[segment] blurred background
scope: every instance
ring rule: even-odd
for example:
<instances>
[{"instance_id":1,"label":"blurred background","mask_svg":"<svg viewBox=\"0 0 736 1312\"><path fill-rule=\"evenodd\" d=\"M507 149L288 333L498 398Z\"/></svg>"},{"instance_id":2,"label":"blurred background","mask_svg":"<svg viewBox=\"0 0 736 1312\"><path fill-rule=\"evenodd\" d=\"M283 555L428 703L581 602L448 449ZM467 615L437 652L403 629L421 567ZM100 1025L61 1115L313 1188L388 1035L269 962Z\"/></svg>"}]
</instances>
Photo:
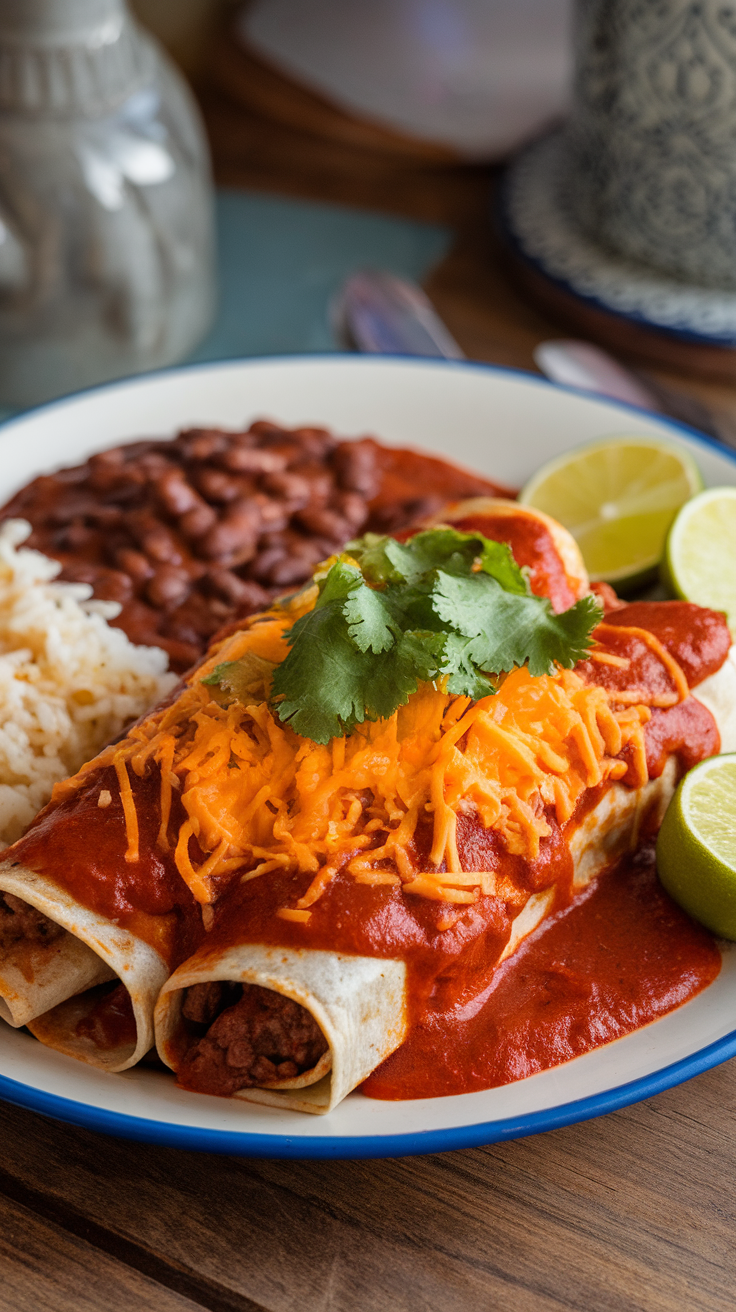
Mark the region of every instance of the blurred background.
<instances>
[{"instance_id":1,"label":"blurred background","mask_svg":"<svg viewBox=\"0 0 736 1312\"><path fill-rule=\"evenodd\" d=\"M573 103L574 54L583 39L573 0L375 0L369 6L354 0L200 0L134 0L135 12L166 46L190 80L204 114L217 184L254 195L329 202L407 223L402 237L388 226L362 250L347 239L348 215L343 214L346 249L331 282L352 266L382 264L394 272L419 280L464 353L471 358L530 369L538 369L539 344L562 338L593 338L636 367L647 385L670 400L685 397L707 407L684 408L683 417L732 437L736 420L736 368L733 351L672 350L673 338L640 339L630 323L599 324L586 317L515 261L494 217L494 203L505 167L523 145L565 122ZM327 278L316 213L304 210L305 234L301 278L311 284L311 328L301 323L299 349L325 349L331 345L318 269ZM597 3L587 8L608 22L615 6ZM293 331L284 327L289 349L297 349ZM273 332L262 349L280 349ZM324 242L334 253L335 228ZM278 214L288 228L288 210ZM248 350L260 349L251 335Z\"/></svg>"},{"instance_id":2,"label":"blurred background","mask_svg":"<svg viewBox=\"0 0 736 1312\"><path fill-rule=\"evenodd\" d=\"M632 5L566 0L307 0L130 0L130 9L179 72L162 65L152 83L163 107L158 118L124 120L126 162L120 163L121 123L110 147L127 186L134 186L153 235L147 256L163 288L195 266L204 272L199 288L171 295L167 324L151 325L151 307L137 306L135 287L99 320L135 320L125 345L95 364L100 378L181 360L342 349L347 337L335 307L349 277L368 268L421 284L450 335L455 355L532 370L663 408L732 441L736 425L736 296L722 276L697 278L670 261L670 271L650 268L647 253L626 251L625 214L616 234L605 235L596 210L617 211L610 190L619 160L602 177L594 130L608 132L596 119L609 70L641 42ZM0 385L5 406L30 403L42 372L53 395L94 380L69 359L58 373L33 357L29 383L15 384L42 321L9 317L17 301L0 298L0 356L13 361ZM556 347L571 338L597 342L637 371L622 383L601 361ZM92 173L103 210L121 209L97 140ZM176 213L191 213L200 205L199 229L173 237ZM168 169L170 197L166 213L150 199ZM673 28L669 74L689 58ZM207 138L198 164L191 166L199 115ZM680 191L659 187L674 211L691 203ZM627 55L628 91L643 76ZM74 0L78 11L103 7L109 0ZM128 230L117 213L114 246ZM92 186L87 136L84 187ZM177 201L173 182L191 172ZM692 252L699 244L683 230L683 246ZM168 166L161 155L164 139L173 146ZM216 190L210 192L207 153Z\"/></svg>"}]
</instances>

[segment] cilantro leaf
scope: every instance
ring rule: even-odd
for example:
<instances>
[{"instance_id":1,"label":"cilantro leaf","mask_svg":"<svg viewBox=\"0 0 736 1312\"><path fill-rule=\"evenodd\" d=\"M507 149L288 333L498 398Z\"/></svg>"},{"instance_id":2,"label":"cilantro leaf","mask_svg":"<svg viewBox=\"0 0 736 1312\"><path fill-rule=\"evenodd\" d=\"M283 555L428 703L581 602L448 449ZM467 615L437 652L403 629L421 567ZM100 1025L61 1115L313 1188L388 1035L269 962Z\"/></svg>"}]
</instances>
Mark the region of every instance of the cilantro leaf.
<instances>
[{"instance_id":1,"label":"cilantro leaf","mask_svg":"<svg viewBox=\"0 0 736 1312\"><path fill-rule=\"evenodd\" d=\"M468 574L477 558L481 570L493 576L507 589L525 595L529 590L525 575L516 562L507 544L486 539L480 534L462 533L447 526L420 532L403 545L393 539L370 534L348 544L347 551L358 563L367 582L374 585L402 582L414 585L431 571L438 568L461 575Z\"/></svg>"},{"instance_id":2,"label":"cilantro leaf","mask_svg":"<svg viewBox=\"0 0 736 1312\"><path fill-rule=\"evenodd\" d=\"M530 595L530 588L526 572L518 565L508 545L480 537L482 547L479 559L482 572L494 578L506 591L520 595Z\"/></svg>"},{"instance_id":3,"label":"cilantro leaf","mask_svg":"<svg viewBox=\"0 0 736 1312\"><path fill-rule=\"evenodd\" d=\"M444 638L444 657L442 673L448 676L446 686L448 692L454 695L469 696L476 700L494 693L495 689L487 674L479 670L473 656L473 639L457 633L448 633Z\"/></svg>"},{"instance_id":4,"label":"cilantro leaf","mask_svg":"<svg viewBox=\"0 0 736 1312\"><path fill-rule=\"evenodd\" d=\"M348 632L350 637L361 652L371 651L378 654L391 648L400 632L381 593L369 587L365 583L361 583L349 592L344 605L344 615L348 622Z\"/></svg>"},{"instance_id":5,"label":"cilantro leaf","mask_svg":"<svg viewBox=\"0 0 736 1312\"><path fill-rule=\"evenodd\" d=\"M518 567L507 545L445 527L421 532L405 543L370 534L354 542L319 580L315 606L295 623L288 634L289 653L277 667L255 670L247 659L218 667L205 682L244 700L258 689L271 700L277 715L300 735L321 743L350 732L361 722L389 717L423 683L443 676L448 692L477 699L495 692L494 677L526 664L532 676L553 672L557 665L570 668L586 654L601 611L596 599L588 595L563 614L555 614L548 600L531 594L526 572Z\"/></svg>"},{"instance_id":6,"label":"cilantro leaf","mask_svg":"<svg viewBox=\"0 0 736 1312\"><path fill-rule=\"evenodd\" d=\"M355 648L347 633L340 602L332 601L309 612L297 621L290 633L290 650L286 658L274 671L272 694L277 701L276 708L279 718L290 725L299 734L319 743L326 743L333 737L342 736L349 724L352 728L365 719L364 674L364 658Z\"/></svg>"},{"instance_id":7,"label":"cilantro leaf","mask_svg":"<svg viewBox=\"0 0 736 1312\"><path fill-rule=\"evenodd\" d=\"M322 744L349 732L365 720L387 718L416 691L420 682L436 677L439 669L436 636L408 634L399 635L391 650L376 654L369 649L360 652L350 637L339 604L333 602L302 617L292 629L293 640L288 656L274 671L273 691L278 717L300 735Z\"/></svg>"},{"instance_id":8,"label":"cilantro leaf","mask_svg":"<svg viewBox=\"0 0 736 1312\"><path fill-rule=\"evenodd\" d=\"M471 639L469 654L473 663L485 672L499 674L526 663L532 676L554 673L555 663L570 669L586 654L592 629L601 619L600 606L593 596L584 597L566 612L556 615L547 599L530 595L523 597L506 591L493 579L478 574L465 579L455 578L439 571L433 593L434 605L438 614L449 627Z\"/></svg>"},{"instance_id":9,"label":"cilantro leaf","mask_svg":"<svg viewBox=\"0 0 736 1312\"><path fill-rule=\"evenodd\" d=\"M202 683L218 690L221 695L216 699L227 701L235 698L244 704L267 701L270 693L273 671L277 667L272 663L250 651L237 661L222 663L216 666L209 676L203 679Z\"/></svg>"},{"instance_id":10,"label":"cilantro leaf","mask_svg":"<svg viewBox=\"0 0 736 1312\"><path fill-rule=\"evenodd\" d=\"M363 579L360 569L339 557L336 562L329 570L320 583L318 600L315 605L315 609L327 606L332 602L343 600L348 597L351 591L362 584Z\"/></svg>"},{"instance_id":11,"label":"cilantro leaf","mask_svg":"<svg viewBox=\"0 0 736 1312\"><path fill-rule=\"evenodd\" d=\"M406 546L393 539L368 532L361 538L347 544L346 551L352 557L357 560L364 578L373 585L381 585L388 582L402 582L411 577L413 566L411 553Z\"/></svg>"}]
</instances>

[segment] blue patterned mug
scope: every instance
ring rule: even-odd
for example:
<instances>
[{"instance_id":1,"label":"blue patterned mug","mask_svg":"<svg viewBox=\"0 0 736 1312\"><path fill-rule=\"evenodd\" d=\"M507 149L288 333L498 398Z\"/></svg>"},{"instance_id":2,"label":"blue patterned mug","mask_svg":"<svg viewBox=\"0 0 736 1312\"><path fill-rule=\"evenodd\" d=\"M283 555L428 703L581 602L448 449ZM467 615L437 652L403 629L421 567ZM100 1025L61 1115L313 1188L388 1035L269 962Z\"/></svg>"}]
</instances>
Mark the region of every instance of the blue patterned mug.
<instances>
[{"instance_id":1,"label":"blue patterned mug","mask_svg":"<svg viewBox=\"0 0 736 1312\"><path fill-rule=\"evenodd\" d=\"M736 287L736 5L713 0L578 0L576 106L568 131L570 184L582 225L592 237L616 251L692 283L724 289Z\"/></svg>"}]
</instances>

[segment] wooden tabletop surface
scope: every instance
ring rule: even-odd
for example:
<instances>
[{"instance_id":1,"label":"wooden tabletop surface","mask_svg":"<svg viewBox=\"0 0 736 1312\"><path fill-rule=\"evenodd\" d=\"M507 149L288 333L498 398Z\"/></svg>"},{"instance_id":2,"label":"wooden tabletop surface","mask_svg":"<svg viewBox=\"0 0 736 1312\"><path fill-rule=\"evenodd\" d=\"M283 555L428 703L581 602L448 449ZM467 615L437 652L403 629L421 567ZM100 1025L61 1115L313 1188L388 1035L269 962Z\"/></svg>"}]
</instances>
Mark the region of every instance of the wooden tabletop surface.
<instances>
[{"instance_id":1,"label":"wooden tabletop surface","mask_svg":"<svg viewBox=\"0 0 736 1312\"><path fill-rule=\"evenodd\" d=\"M736 1068L732 1062L656 1098L603 1118L525 1140L447 1154L385 1161L297 1162L216 1157L111 1139L6 1107L0 1110L0 1308L9 1312L192 1312L199 1307L223 1312L561 1312L733 1312L736 1251Z\"/></svg>"},{"instance_id":2,"label":"wooden tabletop surface","mask_svg":"<svg viewBox=\"0 0 736 1312\"><path fill-rule=\"evenodd\" d=\"M733 1061L648 1101L593 1121L524 1140L443 1155L368 1162L298 1162L215 1157L120 1140L59 1124L13 1107L0 1106L0 1311L13 1312L335 1312L732 1312L736 1304L736 1065ZM508 280L504 257L487 223L490 170L361 165L359 156L348 165L335 151L241 105L213 84L202 93L220 181L345 202L448 222L456 232L454 248L426 284L435 304L470 357L531 368L534 343L566 331L527 305ZM736 420L736 387L662 373L658 376Z\"/></svg>"}]
</instances>

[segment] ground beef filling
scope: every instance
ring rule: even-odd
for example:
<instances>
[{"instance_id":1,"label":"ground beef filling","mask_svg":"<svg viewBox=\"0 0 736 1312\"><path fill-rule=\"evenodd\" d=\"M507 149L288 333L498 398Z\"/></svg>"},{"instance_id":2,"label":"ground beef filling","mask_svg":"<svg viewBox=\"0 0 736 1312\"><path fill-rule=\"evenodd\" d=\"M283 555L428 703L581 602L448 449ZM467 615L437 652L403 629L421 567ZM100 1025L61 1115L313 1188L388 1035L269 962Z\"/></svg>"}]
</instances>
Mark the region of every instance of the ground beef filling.
<instances>
[{"instance_id":1,"label":"ground beef filling","mask_svg":"<svg viewBox=\"0 0 736 1312\"><path fill-rule=\"evenodd\" d=\"M303 1007L282 995L258 986L211 982L192 986L186 991L182 1011L190 1036L190 1045L178 1071L179 1084L194 1091L229 1097L238 1090L296 1076L314 1067L329 1045L312 1015Z\"/></svg>"},{"instance_id":2,"label":"ground beef filling","mask_svg":"<svg viewBox=\"0 0 736 1312\"><path fill-rule=\"evenodd\" d=\"M0 951L10 949L18 943L24 941L32 945L46 944L58 939L65 933L64 929L30 905L9 893L0 894Z\"/></svg>"}]
</instances>

